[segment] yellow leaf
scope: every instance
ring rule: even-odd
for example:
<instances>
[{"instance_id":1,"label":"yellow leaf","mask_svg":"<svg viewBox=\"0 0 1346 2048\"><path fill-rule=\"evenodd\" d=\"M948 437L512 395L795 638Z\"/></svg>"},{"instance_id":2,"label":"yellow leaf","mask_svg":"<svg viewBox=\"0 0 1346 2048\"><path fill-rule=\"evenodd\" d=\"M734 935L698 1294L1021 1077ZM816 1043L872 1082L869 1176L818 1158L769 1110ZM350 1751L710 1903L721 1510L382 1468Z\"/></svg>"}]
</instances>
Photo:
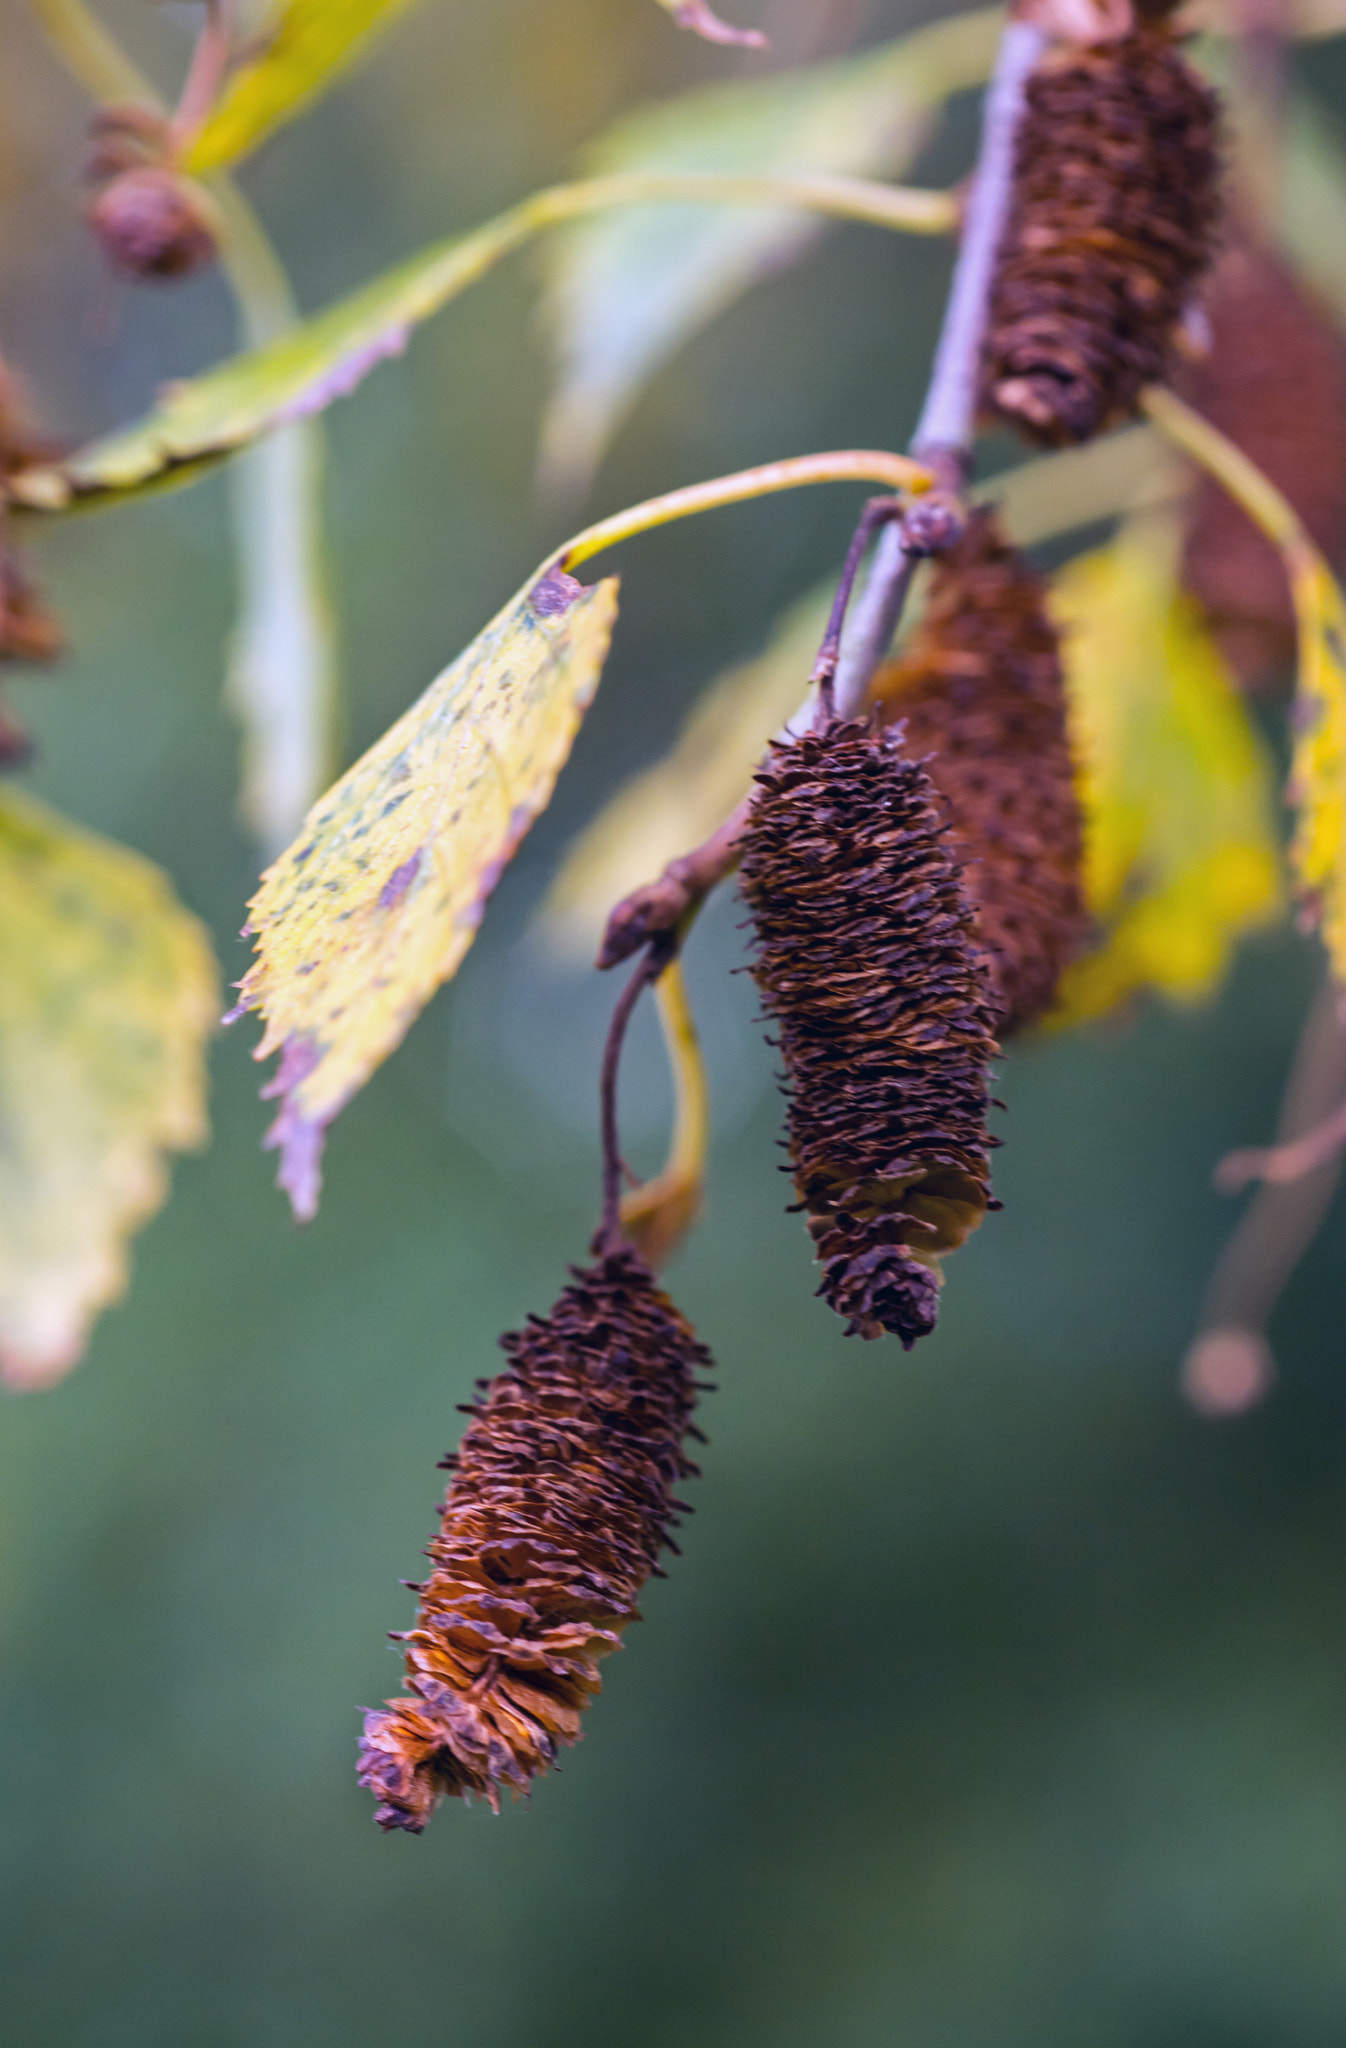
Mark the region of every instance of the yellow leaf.
<instances>
[{"instance_id":1,"label":"yellow leaf","mask_svg":"<svg viewBox=\"0 0 1346 2048\"><path fill-rule=\"evenodd\" d=\"M163 1152L198 1145L206 1139L204 1042L219 1013L218 983L209 942L200 924L178 904L163 873L130 850L78 829L11 788L0 797L0 1313L0 1371L12 1387L52 1383L78 1359L97 1311L125 1291L128 1236L162 1203L168 1187Z\"/></svg>"},{"instance_id":2,"label":"yellow leaf","mask_svg":"<svg viewBox=\"0 0 1346 2048\"><path fill-rule=\"evenodd\" d=\"M311 811L295 844L268 870L250 907L257 951L234 1014L256 1007L267 1022L257 1058L280 1051L281 1065L267 1092L283 1099L268 1142L281 1150L280 1181L301 1218L315 1213L320 1183L319 1163L326 1126L399 1042L434 990L454 973L474 937L487 897L526 830L547 802L602 669L616 612L617 581L611 577L588 589L556 569L517 595L458 659Z\"/></svg>"},{"instance_id":3,"label":"yellow leaf","mask_svg":"<svg viewBox=\"0 0 1346 2048\"><path fill-rule=\"evenodd\" d=\"M1176 588L1177 534L1169 518L1143 516L1127 523L1112 543L1069 564L1056 578L1051 606L1064 635L1072 720L1086 810L1086 882L1089 902L1103 934L1100 947L1070 970L1064 982L1059 1020L1070 1023L1101 1014L1143 988L1156 988L1180 1003L1199 1000L1214 990L1239 935L1273 916L1280 902L1279 866L1273 829L1270 769L1251 722L1195 607Z\"/></svg>"},{"instance_id":4,"label":"yellow leaf","mask_svg":"<svg viewBox=\"0 0 1346 2048\"><path fill-rule=\"evenodd\" d=\"M236 69L221 99L187 151L186 168L196 174L234 163L290 118L358 59L365 42L411 4L411 0L283 0L274 29L257 56Z\"/></svg>"},{"instance_id":5,"label":"yellow leaf","mask_svg":"<svg viewBox=\"0 0 1346 2048\"><path fill-rule=\"evenodd\" d=\"M553 887L544 912L543 933L559 950L572 957L592 957L610 910L632 889L655 878L669 860L686 853L711 834L743 797L769 740L798 708L829 615L831 584L811 592L782 617L767 648L751 661L733 667L711 685L692 710L671 753L619 791L573 846Z\"/></svg>"},{"instance_id":6,"label":"yellow leaf","mask_svg":"<svg viewBox=\"0 0 1346 2048\"><path fill-rule=\"evenodd\" d=\"M1297 809L1290 859L1306 910L1320 927L1334 976L1346 981L1346 603L1338 583L1286 498L1226 436L1166 389L1153 388L1143 397L1144 410L1173 443L1216 478L1281 553L1290 582L1297 623L1298 671L1289 798Z\"/></svg>"}]
</instances>

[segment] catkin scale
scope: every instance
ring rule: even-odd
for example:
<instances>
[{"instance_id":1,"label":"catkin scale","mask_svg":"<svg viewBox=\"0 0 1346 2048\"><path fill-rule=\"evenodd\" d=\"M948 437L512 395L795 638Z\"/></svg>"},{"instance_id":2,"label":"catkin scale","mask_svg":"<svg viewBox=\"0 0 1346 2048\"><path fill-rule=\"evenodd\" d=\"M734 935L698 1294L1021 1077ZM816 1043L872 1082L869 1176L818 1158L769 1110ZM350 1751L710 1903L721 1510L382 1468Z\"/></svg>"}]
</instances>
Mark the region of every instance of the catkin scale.
<instances>
[{"instance_id":1,"label":"catkin scale","mask_svg":"<svg viewBox=\"0 0 1346 2048\"><path fill-rule=\"evenodd\" d=\"M998 1034L1003 1038L1049 1009L1062 971L1088 930L1081 878L1083 827L1070 744L1059 640L1045 609L1043 580L1004 539L991 512L975 511L961 540L932 565L926 607L905 651L878 671L872 689L884 722L903 721L903 750L922 762L949 808L952 852L961 865L963 885L976 911L975 942L995 994Z\"/></svg>"},{"instance_id":2,"label":"catkin scale","mask_svg":"<svg viewBox=\"0 0 1346 2048\"><path fill-rule=\"evenodd\" d=\"M1083 49L1038 71L1030 80L1017 139L1010 216L994 279L982 367L983 409L1037 443L1048 446L1085 441L1133 412L1143 387L1165 375L1176 329L1211 252L1219 212L1216 99L1185 62L1163 26L1145 25L1125 37Z\"/></svg>"},{"instance_id":3,"label":"catkin scale","mask_svg":"<svg viewBox=\"0 0 1346 2048\"><path fill-rule=\"evenodd\" d=\"M835 722L773 752L760 773L742 850L740 879L756 932L752 972L779 1037L787 1096L789 1158L822 1271L820 1292L854 1332L872 1338L890 1330L907 1348L934 1325L938 1302L938 1259L977 1226L989 1203L988 1067L995 1050L989 994L971 942L972 919L946 840L942 804L923 769L902 754L892 736L856 722Z\"/></svg>"},{"instance_id":4,"label":"catkin scale","mask_svg":"<svg viewBox=\"0 0 1346 2048\"><path fill-rule=\"evenodd\" d=\"M677 1517L676 1484L695 1470L680 1448L691 1426L698 1374L710 1356L630 1246L573 1273L551 1313L500 1340L510 1365L479 1393L458 1453L445 1462L453 1472L406 1651L406 1695L367 1715L358 1774L379 1801L375 1817L384 1828L420 1832L443 1796L481 1796L496 1808L504 1786L518 1793L554 1762L559 1746L579 1740L581 1712L600 1688L597 1661L617 1648Z\"/></svg>"}]
</instances>

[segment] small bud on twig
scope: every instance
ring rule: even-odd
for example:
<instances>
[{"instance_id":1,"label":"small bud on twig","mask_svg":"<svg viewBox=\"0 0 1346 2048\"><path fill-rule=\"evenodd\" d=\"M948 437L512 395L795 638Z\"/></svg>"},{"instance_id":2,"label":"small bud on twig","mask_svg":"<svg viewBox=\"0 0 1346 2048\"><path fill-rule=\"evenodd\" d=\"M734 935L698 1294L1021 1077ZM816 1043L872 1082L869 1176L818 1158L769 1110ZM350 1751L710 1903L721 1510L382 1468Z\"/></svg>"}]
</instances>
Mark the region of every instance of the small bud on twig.
<instances>
[{"instance_id":1,"label":"small bud on twig","mask_svg":"<svg viewBox=\"0 0 1346 2048\"><path fill-rule=\"evenodd\" d=\"M122 172L91 199L86 210L87 221L102 250L116 269L132 277L161 282L179 279L211 263L216 257L216 240L206 197L188 180L167 166L147 166Z\"/></svg>"}]
</instances>

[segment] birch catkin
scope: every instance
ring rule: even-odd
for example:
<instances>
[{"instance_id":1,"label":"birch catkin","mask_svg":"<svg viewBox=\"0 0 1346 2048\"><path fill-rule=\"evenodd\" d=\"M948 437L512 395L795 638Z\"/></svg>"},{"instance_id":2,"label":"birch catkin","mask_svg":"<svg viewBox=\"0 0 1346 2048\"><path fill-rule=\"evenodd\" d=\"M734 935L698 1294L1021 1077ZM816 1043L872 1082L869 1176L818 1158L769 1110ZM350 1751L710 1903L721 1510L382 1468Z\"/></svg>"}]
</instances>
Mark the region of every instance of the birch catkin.
<instances>
[{"instance_id":1,"label":"birch catkin","mask_svg":"<svg viewBox=\"0 0 1346 2048\"><path fill-rule=\"evenodd\" d=\"M1086 441L1133 411L1142 389L1166 374L1177 325L1210 256L1219 211L1215 97L1188 66L1163 26L1146 26L1123 38L1091 47L1045 67L1031 79L1018 139L1010 219L993 288L982 373L984 410L1043 446Z\"/></svg>"},{"instance_id":2,"label":"birch catkin","mask_svg":"<svg viewBox=\"0 0 1346 2048\"><path fill-rule=\"evenodd\" d=\"M420 1833L443 1796L482 1797L497 1808L503 1787L520 1793L553 1763L560 1746L579 1740L581 1713L600 1688L598 1661L617 1648L681 1507L674 1489L696 1469L683 1454L701 1371L711 1359L636 1252L627 1246L574 1273L552 1311L500 1340L510 1365L478 1393L459 1452L445 1461L452 1474L414 1627L405 1637L406 1693L366 1717L359 1776L378 1801L375 1817L382 1827Z\"/></svg>"},{"instance_id":3,"label":"birch catkin","mask_svg":"<svg viewBox=\"0 0 1346 2048\"><path fill-rule=\"evenodd\" d=\"M908 1348L937 1320L939 1258L978 1225L989 1203L988 1066L994 1051L991 999L972 944L972 919L947 842L940 801L923 769L903 756L893 738L859 723L839 722L773 752L758 781L739 874L755 927L754 977L779 1035L787 1096L789 1157L823 1271L820 1292L854 1332L873 1339L887 1329Z\"/></svg>"},{"instance_id":4,"label":"birch catkin","mask_svg":"<svg viewBox=\"0 0 1346 2048\"><path fill-rule=\"evenodd\" d=\"M1059 641L1045 610L1043 582L1024 557L1006 543L991 512L974 512L962 541L933 564L925 613L902 656L879 670L872 689L885 722L903 721L903 751L922 762L949 809L950 846L976 914L974 940L994 993L998 1034L1005 1036L1041 1016L1050 1006L1062 971L1079 947L1088 928L1081 879L1083 827L1070 744Z\"/></svg>"}]
</instances>

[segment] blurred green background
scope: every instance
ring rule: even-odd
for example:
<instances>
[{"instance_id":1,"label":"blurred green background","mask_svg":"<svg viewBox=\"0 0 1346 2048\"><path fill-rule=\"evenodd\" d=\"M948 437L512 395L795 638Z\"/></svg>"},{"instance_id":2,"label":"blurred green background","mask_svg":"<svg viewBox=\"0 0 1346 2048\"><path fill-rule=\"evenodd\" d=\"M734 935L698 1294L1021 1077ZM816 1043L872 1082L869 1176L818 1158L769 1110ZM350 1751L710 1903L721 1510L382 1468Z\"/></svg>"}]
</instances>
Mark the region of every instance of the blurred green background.
<instances>
[{"instance_id":1,"label":"blurred green background","mask_svg":"<svg viewBox=\"0 0 1346 2048\"><path fill-rule=\"evenodd\" d=\"M592 1110L606 983L547 963L525 930L558 853L606 792L660 752L700 684L841 554L855 494L827 489L703 519L630 547L615 659L554 806L526 844L459 979L334 1129L323 1212L300 1234L273 1188L246 1022L218 1042L213 1148L177 1167L173 1202L141 1239L130 1300L103 1319L86 1363L56 1392L7 1401L0 1417L0 2039L25 2048L353 2048L395 2040L485 2048L1337 2048L1346 2035L1346 1501L1340 1208L1293 1283L1273 1330L1283 1378L1269 1402L1236 1423L1202 1423L1178 1399L1174 1375L1231 1208L1208 1190L1213 1160L1268 1131L1316 961L1288 932L1255 943L1211 1010L1018 1049L1004 1070L1004 1209L954 1262L939 1332L912 1354L847 1341L822 1306L776 1164L777 1106L731 902L708 917L691 954L721 1120L707 1221L671 1281L719 1361L695 1516L563 1770L503 1817L446 1807L423 1839L380 1837L352 1773L358 1709L397 1687L395 1647L461 1401L505 1328L549 1304L593 1224L597 1167ZM695 44L644 0L428 0L343 90L270 144L244 175L310 306L565 169L582 139L631 102L765 62ZM352 750L370 741L496 608L562 530L534 507L530 471L544 375L533 266L524 258L449 312L332 417L331 506ZM65 667L14 690L41 743L30 786L66 811L161 860L215 932L231 980L255 861L233 818L237 737L218 700L232 579L220 477L180 495L45 532L38 561L74 644ZM747 299L660 376L600 477L593 513L704 474L817 446L904 441L938 317L948 252L849 228ZM61 432L95 432L231 345L228 302L212 278L170 292L110 290L79 226L73 180L84 110L15 0L0 0L0 340ZM900 0L769 0L776 61L797 61L905 26ZM657 1045L643 1024L625 1089L635 1155L657 1157L666 1103ZM108 14L163 78L186 44L174 12L128 1ZM966 159L971 110L960 105L918 175L952 176ZM1339 45L1315 49L1312 83L1339 91Z\"/></svg>"}]
</instances>

